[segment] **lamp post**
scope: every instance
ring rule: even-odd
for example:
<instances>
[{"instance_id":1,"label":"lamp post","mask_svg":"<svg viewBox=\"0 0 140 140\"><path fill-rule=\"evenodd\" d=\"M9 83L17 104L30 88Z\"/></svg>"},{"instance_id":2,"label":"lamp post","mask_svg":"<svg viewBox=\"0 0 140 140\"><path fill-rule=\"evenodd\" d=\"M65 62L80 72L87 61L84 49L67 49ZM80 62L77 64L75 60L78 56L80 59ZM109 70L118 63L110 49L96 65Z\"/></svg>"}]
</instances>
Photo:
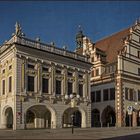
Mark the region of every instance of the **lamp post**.
<instances>
[{"instance_id":1,"label":"lamp post","mask_svg":"<svg viewBox=\"0 0 140 140\"><path fill-rule=\"evenodd\" d=\"M68 96L69 95L65 95L65 99L67 100L70 99L71 107L72 108L73 108L77 106L77 102L80 98L80 95L76 94L77 93L73 93L71 94ZM72 131L72 135L74 132L74 114L72 114L71 117Z\"/></svg>"},{"instance_id":2,"label":"lamp post","mask_svg":"<svg viewBox=\"0 0 140 140\"><path fill-rule=\"evenodd\" d=\"M72 130L72 135L74 132L74 114L72 114L71 117Z\"/></svg>"}]
</instances>

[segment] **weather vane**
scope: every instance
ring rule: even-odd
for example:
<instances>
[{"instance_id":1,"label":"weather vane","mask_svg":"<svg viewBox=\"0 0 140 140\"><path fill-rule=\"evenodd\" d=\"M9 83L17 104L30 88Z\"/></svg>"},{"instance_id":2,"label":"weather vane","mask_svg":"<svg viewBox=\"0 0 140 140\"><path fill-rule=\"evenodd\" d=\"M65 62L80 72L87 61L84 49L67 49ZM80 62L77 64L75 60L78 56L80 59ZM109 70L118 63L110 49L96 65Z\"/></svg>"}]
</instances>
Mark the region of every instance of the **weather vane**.
<instances>
[{"instance_id":1,"label":"weather vane","mask_svg":"<svg viewBox=\"0 0 140 140\"><path fill-rule=\"evenodd\" d=\"M82 29L81 25L78 25L79 32L80 31L82 31Z\"/></svg>"}]
</instances>

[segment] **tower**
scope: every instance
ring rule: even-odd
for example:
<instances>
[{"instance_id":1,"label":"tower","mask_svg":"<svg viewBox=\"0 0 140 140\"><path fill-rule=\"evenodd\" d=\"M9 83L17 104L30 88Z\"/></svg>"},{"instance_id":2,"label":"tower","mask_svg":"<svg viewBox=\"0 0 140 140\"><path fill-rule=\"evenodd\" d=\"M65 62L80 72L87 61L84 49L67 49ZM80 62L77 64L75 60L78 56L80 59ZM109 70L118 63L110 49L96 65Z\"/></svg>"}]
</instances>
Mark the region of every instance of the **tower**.
<instances>
[{"instance_id":1,"label":"tower","mask_svg":"<svg viewBox=\"0 0 140 140\"><path fill-rule=\"evenodd\" d=\"M76 49L81 48L79 47L83 47L83 36L84 38L83 32L80 25L79 26L79 30L77 34L76 35Z\"/></svg>"}]
</instances>

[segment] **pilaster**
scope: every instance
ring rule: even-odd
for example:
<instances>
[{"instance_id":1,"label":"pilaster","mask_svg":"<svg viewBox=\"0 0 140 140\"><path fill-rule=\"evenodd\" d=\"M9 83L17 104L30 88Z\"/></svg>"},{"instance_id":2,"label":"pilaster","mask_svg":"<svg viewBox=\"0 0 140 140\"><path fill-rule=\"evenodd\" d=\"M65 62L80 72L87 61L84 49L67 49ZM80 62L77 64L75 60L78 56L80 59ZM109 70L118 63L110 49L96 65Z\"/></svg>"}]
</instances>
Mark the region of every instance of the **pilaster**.
<instances>
[{"instance_id":1,"label":"pilaster","mask_svg":"<svg viewBox=\"0 0 140 140\"><path fill-rule=\"evenodd\" d=\"M52 63L51 70L51 87L52 95L56 96L55 95L55 65L56 64Z\"/></svg>"},{"instance_id":2,"label":"pilaster","mask_svg":"<svg viewBox=\"0 0 140 140\"><path fill-rule=\"evenodd\" d=\"M73 84L74 88L73 86L73 92L77 94L79 94L79 93L78 89L79 91L78 84L79 86L78 81L78 71L79 70L75 69L74 76L75 80Z\"/></svg>"},{"instance_id":3,"label":"pilaster","mask_svg":"<svg viewBox=\"0 0 140 140\"><path fill-rule=\"evenodd\" d=\"M62 88L63 88L62 95L66 95L67 93L67 69L64 65L63 73L64 79L63 77Z\"/></svg>"}]
</instances>

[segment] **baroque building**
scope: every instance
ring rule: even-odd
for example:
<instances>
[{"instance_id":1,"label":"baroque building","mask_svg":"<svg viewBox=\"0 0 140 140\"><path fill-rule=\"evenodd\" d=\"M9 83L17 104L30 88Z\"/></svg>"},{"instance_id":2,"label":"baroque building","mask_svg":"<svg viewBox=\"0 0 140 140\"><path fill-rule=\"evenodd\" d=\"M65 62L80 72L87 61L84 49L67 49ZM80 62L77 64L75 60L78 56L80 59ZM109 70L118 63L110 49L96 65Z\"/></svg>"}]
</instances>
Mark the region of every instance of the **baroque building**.
<instances>
[{"instance_id":1,"label":"baroque building","mask_svg":"<svg viewBox=\"0 0 140 140\"><path fill-rule=\"evenodd\" d=\"M61 48L56 48L54 43L50 44L41 43L40 39L33 40L26 38L22 31L20 24L16 23L15 28L15 32L10 39L1 45L0 50L0 116L0 128L13 128L14 130L18 129L33 128L55 128L70 127L72 123L78 127L91 127L91 115L90 92L90 69L92 65L89 61L89 57L82 55L66 50L66 48L60 49Z\"/></svg>"},{"instance_id":2,"label":"baroque building","mask_svg":"<svg viewBox=\"0 0 140 140\"><path fill-rule=\"evenodd\" d=\"M118 127L129 126L140 126L140 21L137 20L135 24L128 28L116 33L111 35L96 42L92 42L90 38L86 37L81 31L81 39L82 45L76 49L76 52L90 57L90 62L93 64L91 72L91 103L92 101L91 108L92 108L91 113L91 123L92 127L99 127L114 126Z\"/></svg>"}]
</instances>

